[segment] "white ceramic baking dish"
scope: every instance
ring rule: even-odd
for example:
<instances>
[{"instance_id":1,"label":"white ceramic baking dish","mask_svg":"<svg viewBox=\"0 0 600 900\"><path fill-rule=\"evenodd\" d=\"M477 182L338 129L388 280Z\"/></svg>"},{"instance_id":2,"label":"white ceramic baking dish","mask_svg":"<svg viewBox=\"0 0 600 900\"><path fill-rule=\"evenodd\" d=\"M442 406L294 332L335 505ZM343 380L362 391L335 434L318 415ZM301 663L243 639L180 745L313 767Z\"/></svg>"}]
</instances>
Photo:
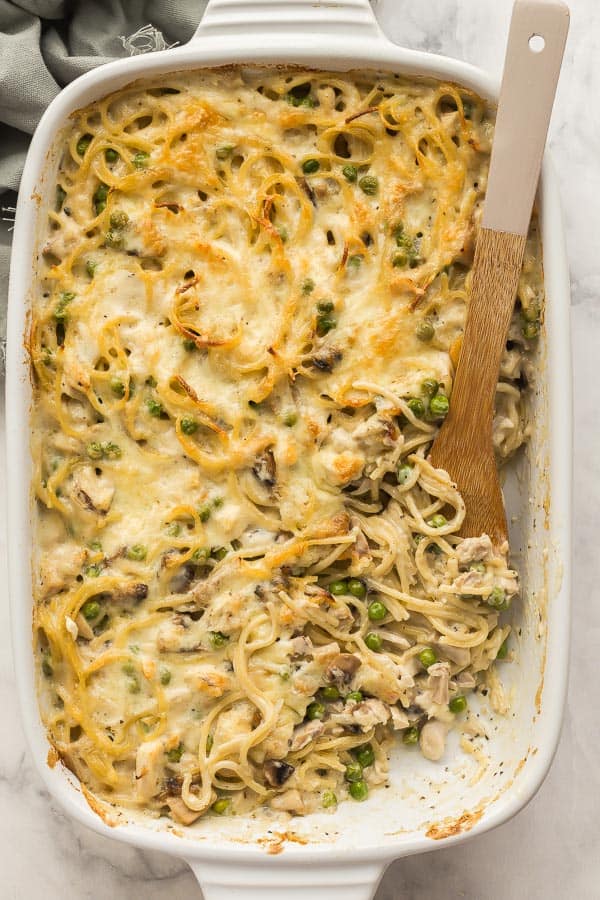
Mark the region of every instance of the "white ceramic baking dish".
<instances>
[{"instance_id":1,"label":"white ceramic baking dish","mask_svg":"<svg viewBox=\"0 0 600 900\"><path fill-rule=\"evenodd\" d=\"M531 404L532 437L528 451L510 468L506 489L515 562L522 574L523 598L514 611L514 662L501 667L513 704L507 717L493 717L482 700L479 716L491 740L481 740L488 760L485 767L458 749L456 736L441 764L432 764L411 750L400 748L392 761L391 787L375 792L366 804L343 802L335 813L288 821L271 818L207 818L189 830L169 830L167 822L124 821L114 826L92 810L73 775L60 765L48 766L49 745L37 711L31 636L31 562L29 412L31 394L28 361L23 342L36 269L36 243L48 204L53 202L57 156L55 139L72 111L144 75L232 63L294 64L327 69L377 68L459 82L494 100L499 86L482 72L460 62L400 48L383 37L367 0L319 3L312 0L212 0L192 41L184 47L115 62L89 73L66 88L47 110L32 142L21 184L13 246L8 325L7 402L9 553L13 635L20 701L29 745L48 790L74 818L94 830L148 850L160 850L187 860L201 883L206 900L229 897L365 900L372 896L385 867L395 858L429 850L481 833L509 819L533 796L546 774L557 746L565 694L569 627L571 423L569 316L569 284L556 183L549 161L545 161L539 199L544 249L547 309L537 360L538 377Z\"/></svg>"}]
</instances>

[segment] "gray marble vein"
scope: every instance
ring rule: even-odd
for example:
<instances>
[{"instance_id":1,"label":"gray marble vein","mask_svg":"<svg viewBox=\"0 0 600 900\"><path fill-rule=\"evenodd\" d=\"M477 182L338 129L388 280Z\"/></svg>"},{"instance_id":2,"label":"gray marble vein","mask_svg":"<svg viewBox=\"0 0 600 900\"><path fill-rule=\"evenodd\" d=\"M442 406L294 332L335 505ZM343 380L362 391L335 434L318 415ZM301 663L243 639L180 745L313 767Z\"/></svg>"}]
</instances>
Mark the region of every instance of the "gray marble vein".
<instances>
[{"instance_id":1,"label":"gray marble vein","mask_svg":"<svg viewBox=\"0 0 600 900\"><path fill-rule=\"evenodd\" d=\"M575 547L573 599L572 665L568 709L558 754L548 777L532 804L515 819L494 832L457 847L399 861L387 871L376 900L518 900L522 898L597 900L600 896L600 753L600 707L596 695L598 649L600 645L600 582L595 569L600 501L600 422L597 412L598 348L600 344L600 252L598 248L600 233L600 122L597 100L600 95L600 4L595 0L571 0L572 26L551 134L551 144L561 183L572 275L575 397ZM194 877L183 863L157 854L144 853L98 836L69 820L48 797L30 761L19 724L9 637L6 596L0 604L0 875L0 900L159 900L192 900L201 896ZM398 43L465 59L498 74L502 65L511 0L376 0L376 12L386 32ZM6 528L3 516L0 525L0 584L6 584Z\"/></svg>"}]
</instances>

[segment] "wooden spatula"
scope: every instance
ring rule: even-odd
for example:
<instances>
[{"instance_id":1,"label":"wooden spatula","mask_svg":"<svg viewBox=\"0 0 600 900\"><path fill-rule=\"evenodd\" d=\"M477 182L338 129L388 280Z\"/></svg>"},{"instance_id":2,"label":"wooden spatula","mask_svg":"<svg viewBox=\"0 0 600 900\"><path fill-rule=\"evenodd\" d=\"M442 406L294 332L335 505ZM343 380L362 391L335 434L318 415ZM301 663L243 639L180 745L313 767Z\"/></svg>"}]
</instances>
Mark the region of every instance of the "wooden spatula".
<instances>
[{"instance_id":1,"label":"wooden spatula","mask_svg":"<svg viewBox=\"0 0 600 900\"><path fill-rule=\"evenodd\" d=\"M466 503L466 515L461 531L462 536L477 536L487 532L496 547L507 538L507 524L492 442L492 423L499 368L514 305L534 198L569 25L569 9L558 0L515 0L501 89L482 226L477 237L470 301L462 348L451 397L450 411L433 445L430 458L435 467L445 469L457 485Z\"/></svg>"}]
</instances>

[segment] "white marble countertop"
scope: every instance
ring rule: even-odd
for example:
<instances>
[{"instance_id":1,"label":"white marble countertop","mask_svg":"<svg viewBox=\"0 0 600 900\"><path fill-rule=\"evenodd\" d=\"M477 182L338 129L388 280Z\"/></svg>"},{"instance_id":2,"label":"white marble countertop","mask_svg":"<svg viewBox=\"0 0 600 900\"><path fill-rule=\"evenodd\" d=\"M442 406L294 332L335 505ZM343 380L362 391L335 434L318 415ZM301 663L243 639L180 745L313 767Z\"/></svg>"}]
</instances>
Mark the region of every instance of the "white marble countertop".
<instances>
[{"instance_id":1,"label":"white marble countertop","mask_svg":"<svg viewBox=\"0 0 600 900\"><path fill-rule=\"evenodd\" d=\"M599 117L600 73L597 58L600 41L600 4L595 0L571 0L572 26L552 129L551 146L560 170L572 275L575 414L575 510L572 659L569 699L561 743L550 774L535 799L517 818L491 833L452 848L399 861L390 868L377 894L377 900L449 900L513 900L528 896L550 900L596 900L600 895L600 818L598 796L600 789L600 706L593 690L600 642L600 582L595 569L599 549L593 536L600 509L600 471L597 448L600 432L595 390L600 342L600 216ZM0 897L7 900L85 900L143 900L201 898L195 879L185 864L157 854L144 853L96 835L71 821L50 800L32 766L20 727L12 667L7 597L0 605L0 706L3 724L0 746ZM377 13L385 30L398 43L459 57L495 72L500 72L512 0L378 0ZM6 584L6 528L3 515L0 528L0 584Z\"/></svg>"}]
</instances>

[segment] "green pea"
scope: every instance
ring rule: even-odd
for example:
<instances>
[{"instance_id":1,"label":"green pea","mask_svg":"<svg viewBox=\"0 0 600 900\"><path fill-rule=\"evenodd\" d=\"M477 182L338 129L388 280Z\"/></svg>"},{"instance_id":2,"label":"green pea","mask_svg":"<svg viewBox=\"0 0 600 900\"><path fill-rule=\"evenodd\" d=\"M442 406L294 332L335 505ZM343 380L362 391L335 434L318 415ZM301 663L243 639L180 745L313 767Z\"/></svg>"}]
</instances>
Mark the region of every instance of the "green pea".
<instances>
[{"instance_id":1,"label":"green pea","mask_svg":"<svg viewBox=\"0 0 600 900\"><path fill-rule=\"evenodd\" d=\"M438 661L437 653L431 648L424 648L418 655L419 660L425 669L427 669Z\"/></svg>"},{"instance_id":2,"label":"green pea","mask_svg":"<svg viewBox=\"0 0 600 900\"><path fill-rule=\"evenodd\" d=\"M286 427L292 427L296 425L298 418L296 412L289 412L284 415L283 422Z\"/></svg>"},{"instance_id":3,"label":"green pea","mask_svg":"<svg viewBox=\"0 0 600 900\"><path fill-rule=\"evenodd\" d=\"M485 574L486 570L486 567L484 563L480 561L472 563L469 567L469 571L474 571L480 574Z\"/></svg>"},{"instance_id":4,"label":"green pea","mask_svg":"<svg viewBox=\"0 0 600 900\"><path fill-rule=\"evenodd\" d=\"M365 640L365 644L370 650L374 652L378 652L381 650L383 643L381 636L373 632L371 632L366 635Z\"/></svg>"},{"instance_id":5,"label":"green pea","mask_svg":"<svg viewBox=\"0 0 600 900\"><path fill-rule=\"evenodd\" d=\"M339 700L340 694L338 688L332 685L323 687L320 692L322 697L327 701L332 702Z\"/></svg>"},{"instance_id":6,"label":"green pea","mask_svg":"<svg viewBox=\"0 0 600 900\"><path fill-rule=\"evenodd\" d=\"M106 162L111 163L116 162L119 158L119 153L115 149L111 148L107 148L105 151L105 158Z\"/></svg>"},{"instance_id":7,"label":"green pea","mask_svg":"<svg viewBox=\"0 0 600 900\"><path fill-rule=\"evenodd\" d=\"M228 811L230 807L232 802L230 798L218 798L212 805L211 809L218 815L224 815Z\"/></svg>"},{"instance_id":8,"label":"green pea","mask_svg":"<svg viewBox=\"0 0 600 900\"><path fill-rule=\"evenodd\" d=\"M397 478L398 484L403 485L411 478L414 468L413 466L407 463L403 463L398 467L397 472Z\"/></svg>"},{"instance_id":9,"label":"green pea","mask_svg":"<svg viewBox=\"0 0 600 900\"><path fill-rule=\"evenodd\" d=\"M314 281L310 278L306 278L302 283L301 288L302 293L305 295L311 294L315 287Z\"/></svg>"},{"instance_id":10,"label":"green pea","mask_svg":"<svg viewBox=\"0 0 600 900\"><path fill-rule=\"evenodd\" d=\"M359 691L352 691L347 694L345 698L345 702L359 703L363 701L363 694Z\"/></svg>"},{"instance_id":11,"label":"green pea","mask_svg":"<svg viewBox=\"0 0 600 900\"><path fill-rule=\"evenodd\" d=\"M129 217L125 211L117 210L112 212L109 220L111 228L117 231L125 230L129 224Z\"/></svg>"},{"instance_id":12,"label":"green pea","mask_svg":"<svg viewBox=\"0 0 600 900\"><path fill-rule=\"evenodd\" d=\"M309 720L314 720L321 719L325 713L325 709L324 705L316 701L309 703L306 712L306 718Z\"/></svg>"},{"instance_id":13,"label":"green pea","mask_svg":"<svg viewBox=\"0 0 600 900\"><path fill-rule=\"evenodd\" d=\"M179 522L174 521L168 524L166 528L166 533L170 536L175 537L179 535L181 530L181 526Z\"/></svg>"},{"instance_id":14,"label":"green pea","mask_svg":"<svg viewBox=\"0 0 600 900\"><path fill-rule=\"evenodd\" d=\"M322 796L322 808L330 808L337 805L337 797L333 791L325 791Z\"/></svg>"},{"instance_id":15,"label":"green pea","mask_svg":"<svg viewBox=\"0 0 600 900\"><path fill-rule=\"evenodd\" d=\"M85 134L80 137L76 145L76 149L79 156L84 156L92 141L92 134Z\"/></svg>"},{"instance_id":16,"label":"green pea","mask_svg":"<svg viewBox=\"0 0 600 900\"><path fill-rule=\"evenodd\" d=\"M136 561L145 561L147 554L147 547L141 544L136 544L127 548L126 555L129 560Z\"/></svg>"},{"instance_id":17,"label":"green pea","mask_svg":"<svg viewBox=\"0 0 600 900\"><path fill-rule=\"evenodd\" d=\"M351 782L357 782L361 780L363 773L361 764L358 762L353 762L348 764L345 771L345 777L346 781Z\"/></svg>"},{"instance_id":18,"label":"green pea","mask_svg":"<svg viewBox=\"0 0 600 900\"><path fill-rule=\"evenodd\" d=\"M428 378L423 381L421 387L423 393L427 396L434 397L432 396L436 395L439 389L439 384L436 380L432 378Z\"/></svg>"},{"instance_id":19,"label":"green pea","mask_svg":"<svg viewBox=\"0 0 600 900\"><path fill-rule=\"evenodd\" d=\"M451 699L449 703L449 707L450 711L456 714L463 712L467 709L467 700L465 696L461 695L457 695Z\"/></svg>"},{"instance_id":20,"label":"green pea","mask_svg":"<svg viewBox=\"0 0 600 900\"><path fill-rule=\"evenodd\" d=\"M305 107L312 108L315 106L315 102L310 95L299 96L292 91L297 90L293 88L286 96L287 101L294 107L299 107L303 106Z\"/></svg>"},{"instance_id":21,"label":"green pea","mask_svg":"<svg viewBox=\"0 0 600 900\"><path fill-rule=\"evenodd\" d=\"M221 508L224 504L224 498L220 496L219 496L212 498L212 502L213 508L217 509Z\"/></svg>"},{"instance_id":22,"label":"green pea","mask_svg":"<svg viewBox=\"0 0 600 900\"><path fill-rule=\"evenodd\" d=\"M206 547L202 547L196 549L192 555L193 562L198 562L202 563L207 561L210 557L211 553L210 548Z\"/></svg>"},{"instance_id":23,"label":"green pea","mask_svg":"<svg viewBox=\"0 0 600 900\"><path fill-rule=\"evenodd\" d=\"M437 394L430 399L429 410L430 415L436 418L442 418L446 416L449 410L449 401L447 396L438 392Z\"/></svg>"},{"instance_id":24,"label":"green pea","mask_svg":"<svg viewBox=\"0 0 600 900\"><path fill-rule=\"evenodd\" d=\"M360 747L356 750L356 758L361 767L364 768L371 766L375 760L375 755L371 744L367 744Z\"/></svg>"},{"instance_id":25,"label":"green pea","mask_svg":"<svg viewBox=\"0 0 600 900\"><path fill-rule=\"evenodd\" d=\"M58 213L61 210L67 195L65 191L60 184L57 184L56 189L56 193L55 208Z\"/></svg>"},{"instance_id":26,"label":"green pea","mask_svg":"<svg viewBox=\"0 0 600 900\"><path fill-rule=\"evenodd\" d=\"M496 658L499 659L506 659L508 652L508 639L505 639L498 650Z\"/></svg>"},{"instance_id":27,"label":"green pea","mask_svg":"<svg viewBox=\"0 0 600 900\"><path fill-rule=\"evenodd\" d=\"M180 761L185 749L184 745L180 742L178 746L165 752L168 759L170 763L176 763L180 762Z\"/></svg>"},{"instance_id":28,"label":"green pea","mask_svg":"<svg viewBox=\"0 0 600 900\"><path fill-rule=\"evenodd\" d=\"M485 602L491 607L500 611L508 609L509 602L505 592L500 586L495 586L492 591L487 597Z\"/></svg>"},{"instance_id":29,"label":"green pea","mask_svg":"<svg viewBox=\"0 0 600 900\"><path fill-rule=\"evenodd\" d=\"M349 793L354 800L361 802L367 799L368 795L368 788L367 784L363 779L349 784Z\"/></svg>"},{"instance_id":30,"label":"green pea","mask_svg":"<svg viewBox=\"0 0 600 900\"><path fill-rule=\"evenodd\" d=\"M213 649L219 649L226 645L230 638L219 631L215 632L209 632L209 640L211 645Z\"/></svg>"},{"instance_id":31,"label":"green pea","mask_svg":"<svg viewBox=\"0 0 600 900\"><path fill-rule=\"evenodd\" d=\"M317 305L318 311L324 313L329 313L333 312L334 308L334 303L331 301L320 301Z\"/></svg>"},{"instance_id":32,"label":"green pea","mask_svg":"<svg viewBox=\"0 0 600 900\"><path fill-rule=\"evenodd\" d=\"M218 561L222 561L226 556L228 552L225 547L214 548L211 552L211 557Z\"/></svg>"},{"instance_id":33,"label":"green pea","mask_svg":"<svg viewBox=\"0 0 600 900\"><path fill-rule=\"evenodd\" d=\"M540 322L528 322L530 321L524 323L522 327L522 333L525 338L529 340L535 339L539 335L540 331Z\"/></svg>"},{"instance_id":34,"label":"green pea","mask_svg":"<svg viewBox=\"0 0 600 900\"><path fill-rule=\"evenodd\" d=\"M407 404L409 408L415 417L420 419L424 416L425 412L425 406L423 402L420 398L410 398Z\"/></svg>"},{"instance_id":35,"label":"green pea","mask_svg":"<svg viewBox=\"0 0 600 900\"><path fill-rule=\"evenodd\" d=\"M370 175L365 175L360 179L358 183L361 190L367 195L372 196L376 194L378 190L378 177Z\"/></svg>"},{"instance_id":36,"label":"green pea","mask_svg":"<svg viewBox=\"0 0 600 900\"><path fill-rule=\"evenodd\" d=\"M146 167L150 154L144 151L138 151L134 156L132 161L135 168L140 169Z\"/></svg>"},{"instance_id":37,"label":"green pea","mask_svg":"<svg viewBox=\"0 0 600 900\"><path fill-rule=\"evenodd\" d=\"M160 667L160 681L163 686L168 685L171 681L172 675L170 670L165 667Z\"/></svg>"},{"instance_id":38,"label":"green pea","mask_svg":"<svg viewBox=\"0 0 600 900\"><path fill-rule=\"evenodd\" d=\"M305 160L302 164L302 170L304 174L312 174L317 172L320 168L320 164L318 160L313 158Z\"/></svg>"},{"instance_id":39,"label":"green pea","mask_svg":"<svg viewBox=\"0 0 600 900\"><path fill-rule=\"evenodd\" d=\"M183 346L186 351L190 352L195 350L197 346L195 341L191 339L187 338L183 340Z\"/></svg>"},{"instance_id":40,"label":"green pea","mask_svg":"<svg viewBox=\"0 0 600 900\"><path fill-rule=\"evenodd\" d=\"M367 589L363 581L359 579L355 578L350 578L347 583L347 587L350 594L359 599L364 599L367 593Z\"/></svg>"},{"instance_id":41,"label":"green pea","mask_svg":"<svg viewBox=\"0 0 600 900\"><path fill-rule=\"evenodd\" d=\"M282 242L282 243L286 243L288 239L288 234L287 229L283 226L277 226L275 230L278 234Z\"/></svg>"},{"instance_id":42,"label":"green pea","mask_svg":"<svg viewBox=\"0 0 600 900\"><path fill-rule=\"evenodd\" d=\"M93 196L93 202L96 214L99 215L106 207L106 202L109 191L109 186L103 183L100 183Z\"/></svg>"},{"instance_id":43,"label":"green pea","mask_svg":"<svg viewBox=\"0 0 600 900\"><path fill-rule=\"evenodd\" d=\"M337 322L334 317L324 314L317 315L316 325L316 329L318 336L322 337L337 326Z\"/></svg>"},{"instance_id":44,"label":"green pea","mask_svg":"<svg viewBox=\"0 0 600 900\"><path fill-rule=\"evenodd\" d=\"M89 442L86 447L86 453L90 459L101 459L103 456L103 448L101 443L97 442Z\"/></svg>"},{"instance_id":45,"label":"green pea","mask_svg":"<svg viewBox=\"0 0 600 900\"><path fill-rule=\"evenodd\" d=\"M123 237L117 232L109 229L106 233L104 237L104 242L107 247L114 249L118 249L122 248L123 244Z\"/></svg>"},{"instance_id":46,"label":"green pea","mask_svg":"<svg viewBox=\"0 0 600 900\"><path fill-rule=\"evenodd\" d=\"M224 160L228 158L232 153L234 146L230 144L225 144L227 145L222 145L216 148L215 154L218 160Z\"/></svg>"},{"instance_id":47,"label":"green pea","mask_svg":"<svg viewBox=\"0 0 600 900\"><path fill-rule=\"evenodd\" d=\"M540 316L540 312L539 307L535 302L531 306L527 307L522 307L521 312L521 316L525 322L539 322Z\"/></svg>"},{"instance_id":48,"label":"green pea","mask_svg":"<svg viewBox=\"0 0 600 900\"><path fill-rule=\"evenodd\" d=\"M146 405L149 415L153 417L158 418L163 414L163 407L162 403L154 398L150 397L146 399Z\"/></svg>"},{"instance_id":49,"label":"green pea","mask_svg":"<svg viewBox=\"0 0 600 900\"><path fill-rule=\"evenodd\" d=\"M103 548L101 542L97 540L92 540L89 544L89 549L90 549L97 552L101 552Z\"/></svg>"},{"instance_id":50,"label":"green pea","mask_svg":"<svg viewBox=\"0 0 600 900\"><path fill-rule=\"evenodd\" d=\"M87 600L82 606L80 610L83 616L87 621L91 621L95 620L98 616L101 608L99 602L92 600Z\"/></svg>"},{"instance_id":51,"label":"green pea","mask_svg":"<svg viewBox=\"0 0 600 900\"><path fill-rule=\"evenodd\" d=\"M110 442L106 442L102 444L103 455L110 459L120 458L122 454L122 450L116 443Z\"/></svg>"},{"instance_id":52,"label":"green pea","mask_svg":"<svg viewBox=\"0 0 600 900\"><path fill-rule=\"evenodd\" d=\"M101 566L97 564L93 564L86 567L85 572L86 577L90 577L92 578L99 577L102 571Z\"/></svg>"},{"instance_id":53,"label":"green pea","mask_svg":"<svg viewBox=\"0 0 600 900\"><path fill-rule=\"evenodd\" d=\"M348 592L348 586L347 581L339 579L331 582L328 586L328 590L332 595L337 596L346 595Z\"/></svg>"},{"instance_id":54,"label":"green pea","mask_svg":"<svg viewBox=\"0 0 600 900\"><path fill-rule=\"evenodd\" d=\"M125 386L122 380L116 378L112 378L110 384L111 391L118 397L124 397L126 392Z\"/></svg>"},{"instance_id":55,"label":"green pea","mask_svg":"<svg viewBox=\"0 0 600 900\"><path fill-rule=\"evenodd\" d=\"M435 331L433 324L427 320L423 320L417 324L415 331L416 337L423 342L428 342L433 338Z\"/></svg>"},{"instance_id":56,"label":"green pea","mask_svg":"<svg viewBox=\"0 0 600 900\"><path fill-rule=\"evenodd\" d=\"M412 745L417 743L419 738L419 733L418 729L414 725L405 730L402 738L403 742L408 745Z\"/></svg>"},{"instance_id":57,"label":"green pea","mask_svg":"<svg viewBox=\"0 0 600 900\"><path fill-rule=\"evenodd\" d=\"M191 435L195 433L198 428L198 423L195 418L189 417L183 417L181 420L181 429L183 433L187 435Z\"/></svg>"},{"instance_id":58,"label":"green pea","mask_svg":"<svg viewBox=\"0 0 600 900\"><path fill-rule=\"evenodd\" d=\"M347 266L357 269L362 265L363 259L361 255L356 254L349 257L347 261Z\"/></svg>"},{"instance_id":59,"label":"green pea","mask_svg":"<svg viewBox=\"0 0 600 900\"><path fill-rule=\"evenodd\" d=\"M198 512L201 522L206 523L209 519L211 515L212 510L210 504L206 503L198 508Z\"/></svg>"},{"instance_id":60,"label":"green pea","mask_svg":"<svg viewBox=\"0 0 600 900\"><path fill-rule=\"evenodd\" d=\"M130 678L128 687L129 693L134 694L140 693L141 689L140 683L138 677L136 676Z\"/></svg>"},{"instance_id":61,"label":"green pea","mask_svg":"<svg viewBox=\"0 0 600 900\"><path fill-rule=\"evenodd\" d=\"M447 525L447 520L445 516L441 513L437 513L430 518L427 522L428 525L433 528L441 528Z\"/></svg>"},{"instance_id":62,"label":"green pea","mask_svg":"<svg viewBox=\"0 0 600 900\"><path fill-rule=\"evenodd\" d=\"M68 317L67 307L76 296L74 292L65 291L60 294L59 300L54 310L54 319L58 322L65 322Z\"/></svg>"},{"instance_id":63,"label":"green pea","mask_svg":"<svg viewBox=\"0 0 600 900\"><path fill-rule=\"evenodd\" d=\"M214 744L214 738L212 734L207 735L206 744L206 753L209 754Z\"/></svg>"},{"instance_id":64,"label":"green pea","mask_svg":"<svg viewBox=\"0 0 600 900\"><path fill-rule=\"evenodd\" d=\"M402 268L406 266L408 262L408 258L407 254L403 251L396 251L392 256L392 266L396 268Z\"/></svg>"},{"instance_id":65,"label":"green pea","mask_svg":"<svg viewBox=\"0 0 600 900\"><path fill-rule=\"evenodd\" d=\"M388 612L387 608L384 603L378 600L374 600L369 606L368 609L368 616L371 621L379 621L383 620L386 616Z\"/></svg>"},{"instance_id":66,"label":"green pea","mask_svg":"<svg viewBox=\"0 0 600 900\"><path fill-rule=\"evenodd\" d=\"M348 182L352 183L357 181L358 171L356 167L352 165L345 165L342 169L342 173Z\"/></svg>"},{"instance_id":67,"label":"green pea","mask_svg":"<svg viewBox=\"0 0 600 900\"><path fill-rule=\"evenodd\" d=\"M89 277L93 278L98 265L96 261L90 259L86 261L86 272Z\"/></svg>"},{"instance_id":68,"label":"green pea","mask_svg":"<svg viewBox=\"0 0 600 900\"><path fill-rule=\"evenodd\" d=\"M145 380L145 384L151 387L155 387L157 386L157 382L156 378L152 375L149 375Z\"/></svg>"}]
</instances>

